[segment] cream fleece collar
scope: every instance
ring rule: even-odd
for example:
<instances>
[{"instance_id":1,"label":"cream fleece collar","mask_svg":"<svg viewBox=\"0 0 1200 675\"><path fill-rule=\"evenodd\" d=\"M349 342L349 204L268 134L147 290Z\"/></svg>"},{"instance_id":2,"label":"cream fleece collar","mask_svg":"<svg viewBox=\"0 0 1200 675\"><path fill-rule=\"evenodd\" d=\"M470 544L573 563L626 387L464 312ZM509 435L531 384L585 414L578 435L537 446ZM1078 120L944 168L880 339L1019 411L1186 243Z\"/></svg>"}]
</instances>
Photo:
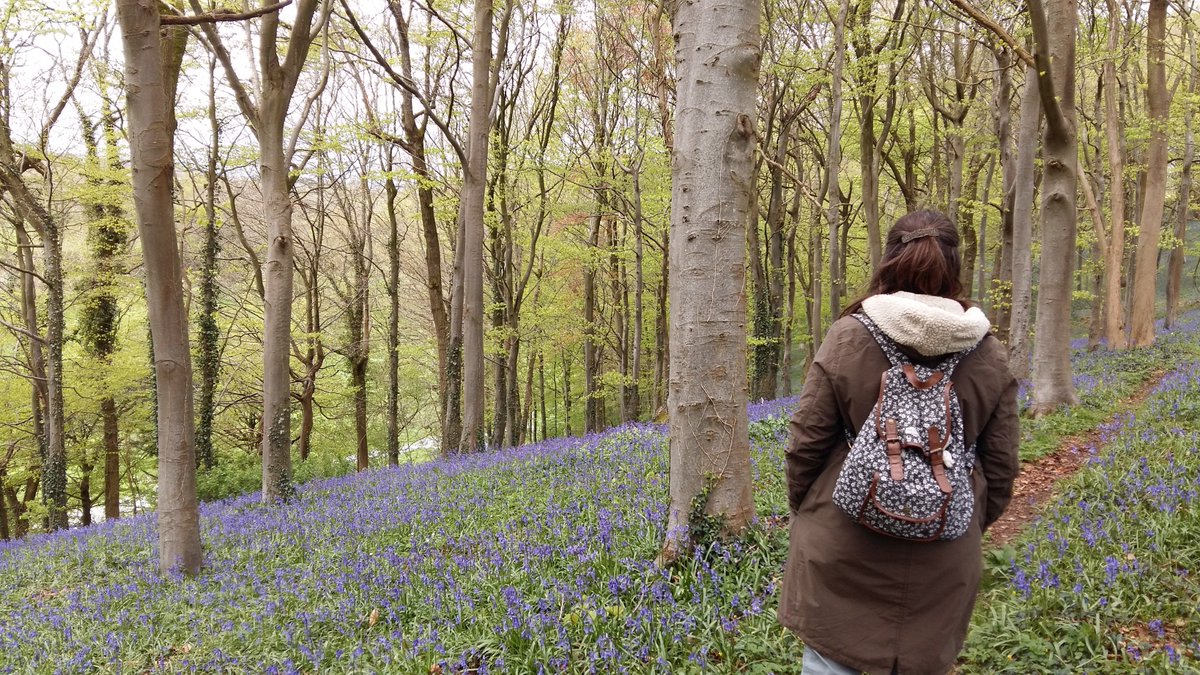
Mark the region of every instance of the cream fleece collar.
<instances>
[{"instance_id":1,"label":"cream fleece collar","mask_svg":"<svg viewBox=\"0 0 1200 675\"><path fill-rule=\"evenodd\" d=\"M863 311L884 333L900 344L914 349L925 357L961 351L974 345L990 331L990 322L981 310L974 307L964 310L959 302L948 298L904 292L871 296L862 301Z\"/></svg>"}]
</instances>

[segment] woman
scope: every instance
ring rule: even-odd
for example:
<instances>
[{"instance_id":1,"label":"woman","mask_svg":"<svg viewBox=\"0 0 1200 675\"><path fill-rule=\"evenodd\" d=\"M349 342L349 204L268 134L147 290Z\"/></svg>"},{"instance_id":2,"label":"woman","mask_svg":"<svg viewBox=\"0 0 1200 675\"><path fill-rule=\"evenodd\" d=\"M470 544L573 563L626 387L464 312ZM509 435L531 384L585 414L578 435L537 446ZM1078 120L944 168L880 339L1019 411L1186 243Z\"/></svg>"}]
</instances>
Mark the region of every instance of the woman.
<instances>
[{"instance_id":1,"label":"woman","mask_svg":"<svg viewBox=\"0 0 1200 675\"><path fill-rule=\"evenodd\" d=\"M954 664L966 635L982 569L981 536L1008 506L1018 465L1018 428L1015 381L1008 372L1006 348L988 332L991 326L982 312L962 301L957 229L944 214L923 210L903 216L888 234L885 252L864 299L851 305L830 329L810 368L797 411L791 420L786 460L791 520L789 555L781 593L779 619L805 642L804 675L868 673L944 673ZM846 433L858 433L879 396L880 376L891 364L864 324L850 315L862 311L916 363L935 367L946 355L979 345L961 361L951 378L962 405L964 441L976 445L976 461L971 480L975 495L974 521L966 534L951 540L917 542L881 535L851 520L832 501L834 485L848 452Z\"/></svg>"}]
</instances>

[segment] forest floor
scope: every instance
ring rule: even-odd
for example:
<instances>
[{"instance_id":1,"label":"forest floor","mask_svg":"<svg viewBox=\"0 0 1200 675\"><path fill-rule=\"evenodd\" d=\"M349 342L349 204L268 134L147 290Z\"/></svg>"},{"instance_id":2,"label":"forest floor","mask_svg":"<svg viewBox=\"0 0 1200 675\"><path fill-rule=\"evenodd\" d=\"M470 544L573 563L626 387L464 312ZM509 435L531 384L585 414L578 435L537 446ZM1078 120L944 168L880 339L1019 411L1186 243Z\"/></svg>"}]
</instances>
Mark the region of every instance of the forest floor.
<instances>
[{"instance_id":1,"label":"forest floor","mask_svg":"<svg viewBox=\"0 0 1200 675\"><path fill-rule=\"evenodd\" d=\"M1082 434L1075 434L1064 438L1054 451L1039 458L1022 463L1019 474L1015 481L1012 499L1004 514L988 530L987 546L1002 547L1015 540L1040 513L1043 506L1051 500L1059 483L1077 473L1105 442L1105 428L1117 422L1117 417L1139 411L1150 394L1167 373L1163 370L1157 370L1142 384L1141 389L1120 402L1119 410L1107 423L1093 428Z\"/></svg>"},{"instance_id":2,"label":"forest floor","mask_svg":"<svg viewBox=\"0 0 1200 675\"><path fill-rule=\"evenodd\" d=\"M301 485L294 502L264 507L254 493L201 505L205 568L193 579L158 574L154 518L141 516L0 544L0 673L50 672L347 673L382 672L479 675L483 673L586 672L795 674L803 646L774 616L781 574L788 550L787 513L783 457L794 398L753 404L749 408L755 503L761 521L736 540L713 539L665 570L654 563L666 529L669 451L662 425L630 424L582 437L557 438L517 448L387 468ZM1022 419L1021 456L1026 469L1013 506L1013 538L986 550L981 588L959 672L970 674L1053 672L1200 672L1200 406L1200 312L1145 351L1072 353L1079 404L1038 419Z\"/></svg>"}]
</instances>

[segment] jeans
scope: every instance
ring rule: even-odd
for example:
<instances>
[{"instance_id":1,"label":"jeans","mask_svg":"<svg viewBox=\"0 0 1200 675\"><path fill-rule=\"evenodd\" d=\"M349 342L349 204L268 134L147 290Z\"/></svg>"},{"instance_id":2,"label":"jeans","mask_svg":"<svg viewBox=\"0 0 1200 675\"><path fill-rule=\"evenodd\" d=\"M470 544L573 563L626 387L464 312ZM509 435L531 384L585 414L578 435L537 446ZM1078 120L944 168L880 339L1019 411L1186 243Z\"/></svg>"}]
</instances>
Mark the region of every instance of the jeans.
<instances>
[{"instance_id":1,"label":"jeans","mask_svg":"<svg viewBox=\"0 0 1200 675\"><path fill-rule=\"evenodd\" d=\"M805 647L802 662L802 675L862 675L860 671L848 667L824 657L813 649Z\"/></svg>"}]
</instances>

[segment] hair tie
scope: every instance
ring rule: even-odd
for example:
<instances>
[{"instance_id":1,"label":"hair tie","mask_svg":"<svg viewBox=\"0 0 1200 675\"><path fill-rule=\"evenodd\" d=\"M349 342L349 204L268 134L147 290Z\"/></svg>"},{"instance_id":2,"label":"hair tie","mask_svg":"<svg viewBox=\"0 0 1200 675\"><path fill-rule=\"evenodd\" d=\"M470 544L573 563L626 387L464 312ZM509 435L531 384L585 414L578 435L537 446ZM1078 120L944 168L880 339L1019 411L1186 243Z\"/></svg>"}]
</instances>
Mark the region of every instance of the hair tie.
<instances>
[{"instance_id":1,"label":"hair tie","mask_svg":"<svg viewBox=\"0 0 1200 675\"><path fill-rule=\"evenodd\" d=\"M939 234L938 230L935 228L925 228L902 234L901 239L901 243L908 243L913 240L928 237L933 237Z\"/></svg>"}]
</instances>

